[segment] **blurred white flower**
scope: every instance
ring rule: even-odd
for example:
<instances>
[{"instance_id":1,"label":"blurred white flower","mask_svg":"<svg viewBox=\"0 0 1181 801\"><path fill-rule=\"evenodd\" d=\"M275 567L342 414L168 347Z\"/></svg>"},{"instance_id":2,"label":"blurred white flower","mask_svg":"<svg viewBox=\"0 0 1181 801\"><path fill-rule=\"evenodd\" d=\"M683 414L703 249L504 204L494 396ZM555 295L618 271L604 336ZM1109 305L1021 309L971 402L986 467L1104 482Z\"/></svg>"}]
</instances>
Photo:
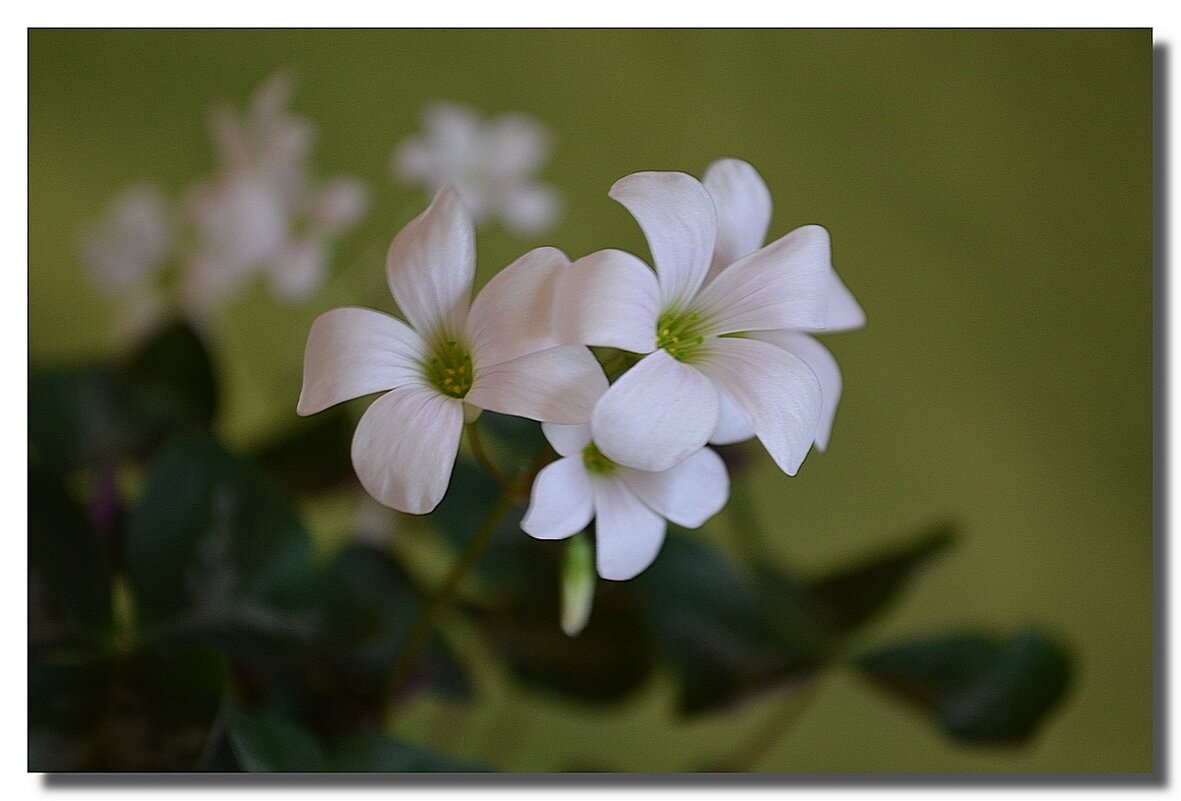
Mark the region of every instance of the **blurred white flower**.
<instances>
[{"instance_id":1,"label":"blurred white flower","mask_svg":"<svg viewBox=\"0 0 1181 801\"><path fill-rule=\"evenodd\" d=\"M792 351L746 335L756 331L823 331L829 327L829 298L834 278L827 230L808 225L740 258L732 241L745 242L759 222L746 216L760 211L735 204L719 218L711 193L692 176L674 172L643 172L624 177L609 192L634 215L646 235L656 273L633 255L613 250L596 252L574 264L563 281L557 316L562 341L614 347L647 355L616 381L596 406L592 421L597 446L613 461L642 470L663 472L719 437L723 397L736 408L782 470L794 476L817 436L824 404L822 385L809 362ZM724 244L715 256L717 240Z\"/></svg>"},{"instance_id":2,"label":"blurred white flower","mask_svg":"<svg viewBox=\"0 0 1181 801\"><path fill-rule=\"evenodd\" d=\"M475 271L475 226L453 186L444 186L427 209L395 235L387 256L387 276L392 295L410 325L369 308L338 308L322 314L313 323L306 346L303 387L296 411L305 416L350 399L382 391L360 419L352 444L352 463L363 486L374 499L399 511L421 514L432 511L446 493L466 416L486 409L536 420L569 423L585 422L608 384L600 366L588 349L580 345L557 346L552 320L554 286L569 263L563 253L549 247L532 250L500 272L470 301Z\"/></svg>"},{"instance_id":3,"label":"blurred white flower","mask_svg":"<svg viewBox=\"0 0 1181 801\"><path fill-rule=\"evenodd\" d=\"M561 199L554 188L534 182L534 176L549 156L552 138L540 122L521 114L508 114L485 120L473 109L453 102L436 102L426 108L422 117L424 134L403 139L391 156L391 171L396 179L407 184L424 186L432 193L445 184L454 184L477 224L498 217L510 230L523 235L540 234L553 226L561 213Z\"/></svg>"},{"instance_id":4,"label":"blurred white flower","mask_svg":"<svg viewBox=\"0 0 1181 801\"><path fill-rule=\"evenodd\" d=\"M82 242L83 260L95 283L101 288L116 295L154 279L168 254L173 236L169 205L162 190L153 184L137 184L123 189L111 201L103 218L84 234Z\"/></svg>"},{"instance_id":5,"label":"blurred white flower","mask_svg":"<svg viewBox=\"0 0 1181 801\"><path fill-rule=\"evenodd\" d=\"M729 496L729 479L720 456L704 447L666 471L648 472L622 466L605 457L592 437L592 425L555 425L547 423L542 426L545 436L561 457L540 471L532 487L530 504L520 527L534 538L551 540L569 537L583 530L594 518L597 572L605 579L626 580L635 577L653 562L663 542L667 520L687 528L697 528L723 508Z\"/></svg>"},{"instance_id":6,"label":"blurred white flower","mask_svg":"<svg viewBox=\"0 0 1181 801\"><path fill-rule=\"evenodd\" d=\"M294 89L290 75L280 72L262 85L243 114L222 106L211 115L211 128L221 172L191 190L186 208L196 236L193 252L185 267L182 291L187 305L207 310L240 289L243 284L258 273L268 276L273 295L290 301L303 301L316 292L324 279L332 238L358 222L368 208L369 194L365 186L353 178L336 178L319 184L312 179L307 162L315 132L310 122L286 110Z\"/></svg>"}]
</instances>

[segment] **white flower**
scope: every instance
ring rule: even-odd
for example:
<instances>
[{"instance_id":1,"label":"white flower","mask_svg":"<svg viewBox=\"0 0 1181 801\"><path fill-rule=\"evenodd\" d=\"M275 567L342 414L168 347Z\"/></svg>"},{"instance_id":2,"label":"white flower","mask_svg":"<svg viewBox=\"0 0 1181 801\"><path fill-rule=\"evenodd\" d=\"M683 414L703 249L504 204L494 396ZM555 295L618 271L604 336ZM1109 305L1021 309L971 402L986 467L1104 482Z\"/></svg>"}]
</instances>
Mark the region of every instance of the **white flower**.
<instances>
[{"instance_id":1,"label":"white flower","mask_svg":"<svg viewBox=\"0 0 1181 801\"><path fill-rule=\"evenodd\" d=\"M424 136L405 138L391 156L391 170L395 178L405 183L424 185L431 193L444 184L455 185L476 222L482 222L493 217L500 218L508 228L520 234L529 235L544 232L556 222L561 210L560 198L552 187L534 183L533 176L548 157L551 137L538 121L520 114L508 114L484 121L474 110L456 103L436 102L427 107L423 114Z\"/></svg>"},{"instance_id":2,"label":"white flower","mask_svg":"<svg viewBox=\"0 0 1181 801\"><path fill-rule=\"evenodd\" d=\"M629 210L643 229L655 262L655 274L640 259L617 250L600 251L576 262L563 280L557 317L562 341L608 346L648 354L613 384L594 411L592 422L598 447L614 462L649 471L667 470L714 438L725 441L719 426L724 399L733 404L782 470L794 476L818 433L825 403L822 383L807 360L795 352L745 335L763 331L821 331L847 323L840 303L829 304L836 280L831 264L828 232L818 226L803 226L753 253L746 249L757 229L760 242L770 213L770 200L743 191L750 183L724 162L710 181L726 208L719 214L709 190L688 174L649 171L624 177L612 187L610 195Z\"/></svg>"},{"instance_id":3,"label":"white flower","mask_svg":"<svg viewBox=\"0 0 1181 801\"><path fill-rule=\"evenodd\" d=\"M207 310L239 290L244 283L259 272L269 277L273 295L289 301L304 301L318 289L325 275L332 238L356 223L367 209L370 194L364 185L352 178L337 178L320 184L312 180L307 163L315 133L309 122L286 111L294 88L290 76L281 72L260 86L246 111L240 114L229 108L216 109L210 121L221 170L218 175L191 190L187 210L196 234L195 248L185 268L182 288L187 306Z\"/></svg>"},{"instance_id":4,"label":"white flower","mask_svg":"<svg viewBox=\"0 0 1181 801\"><path fill-rule=\"evenodd\" d=\"M139 184L125 188L112 199L103 218L84 235L82 243L83 259L97 285L114 293L121 293L152 280L161 267L172 244L172 230L169 205L161 189L152 184Z\"/></svg>"},{"instance_id":5,"label":"white flower","mask_svg":"<svg viewBox=\"0 0 1181 801\"><path fill-rule=\"evenodd\" d=\"M722 459L709 448L701 449L669 470L649 473L619 465L605 457L591 435L592 425L542 425L545 435L562 458L545 467L534 481L529 508L520 526L535 539L563 539L582 531L594 517L597 571L604 579L625 580L635 577L653 562L662 544L667 520L687 528L698 528L724 506L729 494L729 481Z\"/></svg>"},{"instance_id":6,"label":"white flower","mask_svg":"<svg viewBox=\"0 0 1181 801\"><path fill-rule=\"evenodd\" d=\"M758 250L764 242L772 214L770 193L763 179L749 163L736 159L722 159L712 164L705 173L703 184L713 198L718 215L718 231L711 267L706 282L727 266ZM794 354L811 368L821 386L821 408L815 443L820 451L826 450L842 388L841 373L833 355L805 330L782 328L773 330L751 331L749 337L776 345ZM821 333L832 333L860 328L865 324L865 313L833 269L828 276L826 325ZM716 444L730 444L750 438L754 432L744 416L722 393L718 426L709 442Z\"/></svg>"},{"instance_id":7,"label":"white flower","mask_svg":"<svg viewBox=\"0 0 1181 801\"><path fill-rule=\"evenodd\" d=\"M313 322L306 346L303 387L297 410L303 416L362 395L385 391L361 417L352 444L352 461L361 483L374 499L400 511L417 514L430 512L445 495L466 415L484 409L538 420L572 424L586 421L608 382L590 351L581 345L557 345L552 323L554 286L570 262L552 247L532 250L497 274L470 303L475 267L474 226L454 187L441 188L431 205L396 235L387 254L387 276L392 294L410 325L382 313L364 308L341 308L324 313Z\"/></svg>"}]
</instances>

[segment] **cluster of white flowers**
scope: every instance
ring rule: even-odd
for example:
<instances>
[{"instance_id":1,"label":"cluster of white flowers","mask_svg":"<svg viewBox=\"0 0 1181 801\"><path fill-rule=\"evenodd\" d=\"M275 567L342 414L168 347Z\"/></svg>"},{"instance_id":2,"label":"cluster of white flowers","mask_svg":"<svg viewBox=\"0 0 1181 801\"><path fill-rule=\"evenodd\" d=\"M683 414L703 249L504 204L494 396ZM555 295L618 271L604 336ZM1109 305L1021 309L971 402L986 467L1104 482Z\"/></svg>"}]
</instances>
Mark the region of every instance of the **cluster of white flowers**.
<instances>
[{"instance_id":1,"label":"cluster of white flowers","mask_svg":"<svg viewBox=\"0 0 1181 801\"><path fill-rule=\"evenodd\" d=\"M212 312L256 274L266 275L274 295L288 301L306 301L320 286L328 265L328 251L334 238L360 220L369 205L369 191L360 181L346 176L318 182L312 178L308 163L314 138L314 126L287 110L295 87L288 73L277 73L261 85L244 112L219 107L211 116L210 126L218 161L218 173L192 187L174 207L157 186L133 186L116 197L103 220L83 238L83 258L98 285L120 296L135 319L146 320L162 312L169 300L168 290L176 290L178 304L197 317Z\"/></svg>"},{"instance_id":2,"label":"cluster of white flowers","mask_svg":"<svg viewBox=\"0 0 1181 801\"><path fill-rule=\"evenodd\" d=\"M535 248L501 271L470 301L475 268L474 224L456 186L444 185L428 208L395 236L388 253L387 274L391 291L407 322L365 308L339 308L320 315L309 332L298 412L305 415L365 394L385 392L362 416L353 439L352 458L359 480L373 498L402 512L431 512L446 492L464 424L485 409L537 420L560 457L537 474L522 529L541 540L570 537L595 520L596 567L604 579L629 580L651 564L663 542L666 521L697 528L725 505L730 483L721 459L706 446L758 437L783 471L794 475L813 444L825 448L842 385L834 357L810 335L860 327L865 315L832 268L828 233L818 226L804 226L763 247L771 216L770 194L760 175L745 161L725 159L710 166L703 183L682 172L643 172L620 179L609 193L635 216L648 241L655 268L620 250L601 250L573 262L555 248ZM588 346L616 347L632 365L611 382Z\"/></svg>"}]
</instances>

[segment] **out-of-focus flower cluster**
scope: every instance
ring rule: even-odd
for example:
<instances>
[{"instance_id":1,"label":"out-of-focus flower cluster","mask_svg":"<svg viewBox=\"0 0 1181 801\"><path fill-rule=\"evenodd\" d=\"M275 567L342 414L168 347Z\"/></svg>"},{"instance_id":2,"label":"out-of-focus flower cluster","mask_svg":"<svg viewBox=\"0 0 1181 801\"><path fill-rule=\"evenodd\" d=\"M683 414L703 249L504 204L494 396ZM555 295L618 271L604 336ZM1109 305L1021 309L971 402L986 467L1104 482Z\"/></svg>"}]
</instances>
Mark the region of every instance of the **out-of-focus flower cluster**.
<instances>
[{"instance_id":1,"label":"out-of-focus flower cluster","mask_svg":"<svg viewBox=\"0 0 1181 801\"><path fill-rule=\"evenodd\" d=\"M325 180L314 178L309 162L316 131L310 122L288 111L295 85L289 73L278 73L262 84L244 111L219 106L210 114L210 129L217 159L216 173L195 183L174 202L157 185L135 185L116 195L105 215L83 238L83 258L96 284L119 298L125 313L123 328L127 334L144 330L173 306L200 319L211 315L256 276L264 275L274 296L290 302L304 302L318 290L326 274L333 240L358 222L369 208L370 190L356 178L341 176Z\"/></svg>"},{"instance_id":2,"label":"out-of-focus flower cluster","mask_svg":"<svg viewBox=\"0 0 1181 801\"><path fill-rule=\"evenodd\" d=\"M752 166L734 158L712 164L702 182L682 172L644 172L621 178L609 193L635 216L648 241L655 269L622 250L600 250L572 263L560 250L538 247L499 272L472 301L475 266L474 215L461 188L445 183L429 207L395 236L387 258L388 285L407 322L369 309L343 308L323 313L311 327L298 412L312 414L345 400L384 391L363 415L353 437L352 460L362 484L376 500L400 511L421 514L432 511L446 493L464 425L485 409L539 421L559 458L538 472L522 527L539 540L569 538L595 521L597 570L603 578L626 580L645 570L660 550L667 521L697 528L725 505L730 484L722 460L706 446L758 437L781 470L794 475L813 444L826 447L842 385L835 359L811 335L860 327L865 316L832 267L828 232L818 226L803 226L763 246L771 215L770 191Z\"/></svg>"}]
</instances>

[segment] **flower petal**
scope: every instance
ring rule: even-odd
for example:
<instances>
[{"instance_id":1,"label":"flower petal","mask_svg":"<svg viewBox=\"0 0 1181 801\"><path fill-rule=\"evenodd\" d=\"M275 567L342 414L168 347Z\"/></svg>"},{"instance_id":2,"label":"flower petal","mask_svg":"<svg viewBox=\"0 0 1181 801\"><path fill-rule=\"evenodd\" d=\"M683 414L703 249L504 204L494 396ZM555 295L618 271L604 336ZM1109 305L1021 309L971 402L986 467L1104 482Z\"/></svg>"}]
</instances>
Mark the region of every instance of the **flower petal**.
<instances>
[{"instance_id":1,"label":"flower petal","mask_svg":"<svg viewBox=\"0 0 1181 801\"><path fill-rule=\"evenodd\" d=\"M728 399L724 393L719 392L719 419L714 431L709 440L709 444L722 445L733 444L747 440L754 436L754 433L742 412Z\"/></svg>"},{"instance_id":2,"label":"flower petal","mask_svg":"<svg viewBox=\"0 0 1181 801\"><path fill-rule=\"evenodd\" d=\"M716 239L711 266L706 279L707 284L724 268L759 249L765 240L772 213L771 195L763 179L749 163L738 159L729 158L714 162L706 171L703 182L714 201L718 218Z\"/></svg>"},{"instance_id":3,"label":"flower petal","mask_svg":"<svg viewBox=\"0 0 1181 801\"><path fill-rule=\"evenodd\" d=\"M778 346L796 355L812 370L820 384L822 402L815 442L818 449L822 451L826 450L842 388L841 374L835 358L820 342L807 334L783 330L754 333L752 337Z\"/></svg>"},{"instance_id":4,"label":"flower petal","mask_svg":"<svg viewBox=\"0 0 1181 801\"><path fill-rule=\"evenodd\" d=\"M463 331L470 301L476 261L474 227L457 191L449 185L441 188L428 208L404 227L391 242L387 257L387 276L391 292L410 324L427 339L455 337Z\"/></svg>"},{"instance_id":5,"label":"flower petal","mask_svg":"<svg viewBox=\"0 0 1181 801\"><path fill-rule=\"evenodd\" d=\"M542 421L569 424L588 422L596 402L608 388L607 380L598 362L586 347L575 345L564 345L528 354L509 361L490 365L474 364L475 380L465 399L480 408Z\"/></svg>"},{"instance_id":6,"label":"flower petal","mask_svg":"<svg viewBox=\"0 0 1181 801\"><path fill-rule=\"evenodd\" d=\"M305 350L303 384L297 407L298 415L310 415L341 402L371 393L422 382L420 363L426 346L415 332L399 320L371 309L346 307L331 310L320 315L311 325Z\"/></svg>"},{"instance_id":7,"label":"flower petal","mask_svg":"<svg viewBox=\"0 0 1181 801\"><path fill-rule=\"evenodd\" d=\"M633 255L619 250L609 249L595 252L575 261L562 277L554 313L559 337L565 343L613 347L640 353L648 353L655 349L655 332L659 309L659 290L656 277L650 268Z\"/></svg>"},{"instance_id":8,"label":"flower petal","mask_svg":"<svg viewBox=\"0 0 1181 801\"><path fill-rule=\"evenodd\" d=\"M828 284L831 267L829 235L823 227L813 225L799 228L721 271L699 294L693 305L710 323L710 332L715 334L787 328L808 329L824 325L826 317Z\"/></svg>"},{"instance_id":9,"label":"flower petal","mask_svg":"<svg viewBox=\"0 0 1181 801\"><path fill-rule=\"evenodd\" d=\"M636 496L654 511L675 524L689 528L697 528L722 509L729 496L729 480L723 460L710 448L702 448L675 467L663 472L649 472L623 468L618 469L620 478Z\"/></svg>"},{"instance_id":10,"label":"flower petal","mask_svg":"<svg viewBox=\"0 0 1181 801\"><path fill-rule=\"evenodd\" d=\"M545 247L529 251L495 275L476 296L468 318L467 329L475 363L487 364L508 361L521 355L559 345L553 322L555 295L560 279L570 263L565 254L555 248Z\"/></svg>"},{"instance_id":11,"label":"flower petal","mask_svg":"<svg viewBox=\"0 0 1181 801\"><path fill-rule=\"evenodd\" d=\"M795 474L816 437L822 401L819 381L805 362L793 354L766 342L736 338L712 338L702 346L706 352L699 367L741 411L778 466L789 475Z\"/></svg>"},{"instance_id":12,"label":"flower petal","mask_svg":"<svg viewBox=\"0 0 1181 801\"><path fill-rule=\"evenodd\" d=\"M552 540L565 538L577 533L587 527L593 515L592 488L580 456L560 459L550 464L540 471L533 483L530 504L520 525L525 532L538 539Z\"/></svg>"},{"instance_id":13,"label":"flower petal","mask_svg":"<svg viewBox=\"0 0 1181 801\"><path fill-rule=\"evenodd\" d=\"M661 349L643 359L613 384L595 407L592 422L595 441L602 453L616 463L642 470L660 471L669 469L706 444L718 421L718 393L708 378L697 370L676 360Z\"/></svg>"},{"instance_id":14,"label":"flower petal","mask_svg":"<svg viewBox=\"0 0 1181 801\"><path fill-rule=\"evenodd\" d=\"M866 322L865 313L852 294L834 270L829 275L828 304L825 332L836 332L852 330L863 327Z\"/></svg>"},{"instance_id":15,"label":"flower petal","mask_svg":"<svg viewBox=\"0 0 1181 801\"><path fill-rule=\"evenodd\" d=\"M322 283L328 260L326 244L320 236L310 236L301 240L288 242L265 266L270 275L272 287L275 295L294 301L305 301L316 293Z\"/></svg>"},{"instance_id":16,"label":"flower petal","mask_svg":"<svg viewBox=\"0 0 1181 801\"><path fill-rule=\"evenodd\" d=\"M430 513L445 495L458 450L463 426L463 405L461 401L447 397L428 387L405 387L392 390L375 401L360 419L352 443L352 462L361 484L374 499L387 506L411 514Z\"/></svg>"},{"instance_id":17,"label":"flower petal","mask_svg":"<svg viewBox=\"0 0 1181 801\"><path fill-rule=\"evenodd\" d=\"M711 262L717 225L717 217L713 202L705 187L693 177L679 172L641 172L624 177L615 183L609 193L610 197L624 205L638 222L646 237L658 276L662 311L686 306L701 286Z\"/></svg>"},{"instance_id":18,"label":"flower petal","mask_svg":"<svg viewBox=\"0 0 1181 801\"><path fill-rule=\"evenodd\" d=\"M665 521L642 502L620 481L609 479L593 481L597 572L603 579L623 581L633 578L650 565L660 550L665 534Z\"/></svg>"},{"instance_id":19,"label":"flower petal","mask_svg":"<svg viewBox=\"0 0 1181 801\"><path fill-rule=\"evenodd\" d=\"M527 185L523 184L507 190L501 199L500 214L508 228L520 235L530 236L543 233L553 226L561 214L563 206L560 194L552 187L545 185Z\"/></svg>"},{"instance_id":20,"label":"flower petal","mask_svg":"<svg viewBox=\"0 0 1181 801\"><path fill-rule=\"evenodd\" d=\"M570 456L580 453L591 440L591 426L587 423L568 425L553 423L542 423L542 429L546 438L556 451L563 457Z\"/></svg>"}]
</instances>

